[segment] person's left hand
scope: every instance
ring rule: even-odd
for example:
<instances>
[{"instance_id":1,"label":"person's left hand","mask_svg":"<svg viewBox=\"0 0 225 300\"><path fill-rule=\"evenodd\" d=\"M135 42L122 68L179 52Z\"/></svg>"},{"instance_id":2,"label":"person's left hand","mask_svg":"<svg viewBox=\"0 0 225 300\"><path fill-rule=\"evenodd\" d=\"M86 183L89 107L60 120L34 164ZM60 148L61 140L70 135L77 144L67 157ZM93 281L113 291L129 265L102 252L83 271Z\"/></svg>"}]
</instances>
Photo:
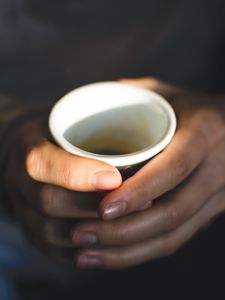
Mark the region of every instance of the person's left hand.
<instances>
[{"instance_id":1,"label":"person's left hand","mask_svg":"<svg viewBox=\"0 0 225 300\"><path fill-rule=\"evenodd\" d=\"M72 231L72 239L75 246L81 247L75 258L77 267L125 268L161 257L173 254L214 218L225 210L225 124L224 120L225 110L212 97L185 93L157 80L145 79L143 80L132 80L131 83L142 85L158 92L170 99L178 115L178 129L172 141L164 151L151 160L133 176L125 181L118 189L110 193L102 200L99 209L102 220L87 220L75 226ZM93 245L90 241L96 241Z\"/></svg>"}]
</instances>

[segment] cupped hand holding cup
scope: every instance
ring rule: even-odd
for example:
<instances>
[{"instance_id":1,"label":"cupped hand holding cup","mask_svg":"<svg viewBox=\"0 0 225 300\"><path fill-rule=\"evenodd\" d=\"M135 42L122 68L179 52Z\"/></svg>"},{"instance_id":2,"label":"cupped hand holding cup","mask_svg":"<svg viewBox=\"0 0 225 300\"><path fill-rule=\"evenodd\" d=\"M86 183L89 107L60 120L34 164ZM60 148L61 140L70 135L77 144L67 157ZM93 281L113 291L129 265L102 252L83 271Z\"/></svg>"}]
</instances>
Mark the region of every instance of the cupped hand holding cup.
<instances>
[{"instance_id":1,"label":"cupped hand holding cup","mask_svg":"<svg viewBox=\"0 0 225 300\"><path fill-rule=\"evenodd\" d=\"M88 85L77 89L64 96L53 108L49 119L51 134L60 147L52 142L45 122L49 115L47 112L27 121L18 131L15 147L10 150L4 174L5 185L10 196L10 201L30 238L36 245L47 253L75 261L77 267L125 268L161 257L173 254L214 218L225 210L225 180L224 172L225 130L223 97L185 91L155 79L146 78L130 80L123 82L105 82ZM176 119L172 108L163 98L150 90L155 91L171 101L178 116L178 128L175 135Z\"/></svg>"},{"instance_id":2,"label":"cupped hand holding cup","mask_svg":"<svg viewBox=\"0 0 225 300\"><path fill-rule=\"evenodd\" d=\"M67 151L77 156L104 162L118 169L124 180L136 173L146 162L164 149L170 142L175 132L176 126L176 118L173 109L167 101L161 96L151 90L119 82L100 82L87 85L76 89L67 94L55 104L50 114L49 121L50 130L56 142ZM124 201L116 201L106 208L101 206L102 217L106 219L108 216L115 217L125 212L127 208ZM107 181L107 175L102 180L103 182Z\"/></svg>"}]
</instances>

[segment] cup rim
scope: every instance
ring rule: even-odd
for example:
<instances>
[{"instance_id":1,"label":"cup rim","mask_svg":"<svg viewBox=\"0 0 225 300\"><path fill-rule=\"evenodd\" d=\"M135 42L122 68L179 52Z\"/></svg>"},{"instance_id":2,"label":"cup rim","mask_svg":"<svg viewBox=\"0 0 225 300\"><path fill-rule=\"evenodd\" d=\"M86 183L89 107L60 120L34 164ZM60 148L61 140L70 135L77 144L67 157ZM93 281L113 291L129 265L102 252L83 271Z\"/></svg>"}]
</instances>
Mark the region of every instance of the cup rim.
<instances>
[{"instance_id":1,"label":"cup rim","mask_svg":"<svg viewBox=\"0 0 225 300\"><path fill-rule=\"evenodd\" d=\"M77 155L83 157L90 158L102 161L107 163L113 166L118 168L131 166L146 161L150 159L159 153L169 144L175 133L177 124L175 112L170 104L167 100L157 93L149 89L143 87L131 85L126 83L119 82L113 81L104 81L102 82L97 82L84 85L73 90L69 92L59 99L53 106L50 112L48 122L50 131L55 141L65 150L72 154ZM55 124L55 113L58 107L69 97L73 94L78 92L82 89L94 86L101 85L125 85L130 87L133 89L138 89L149 93L153 97L152 101L156 102L162 109L166 113L168 120L168 126L167 130L160 140L155 144L144 148L136 152L126 154L116 155L106 155L98 154L86 151L79 148L73 145L65 139L65 137L57 131Z\"/></svg>"}]
</instances>

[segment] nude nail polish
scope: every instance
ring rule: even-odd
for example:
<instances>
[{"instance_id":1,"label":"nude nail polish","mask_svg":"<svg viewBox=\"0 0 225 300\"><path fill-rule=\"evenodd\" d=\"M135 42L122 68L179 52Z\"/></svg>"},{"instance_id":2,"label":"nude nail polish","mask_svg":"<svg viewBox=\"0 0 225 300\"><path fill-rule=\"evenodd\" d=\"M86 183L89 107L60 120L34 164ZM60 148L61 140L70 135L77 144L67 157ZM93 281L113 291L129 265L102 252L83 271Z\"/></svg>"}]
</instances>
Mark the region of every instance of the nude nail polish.
<instances>
[{"instance_id":1,"label":"nude nail polish","mask_svg":"<svg viewBox=\"0 0 225 300\"><path fill-rule=\"evenodd\" d=\"M123 201L119 201L111 203L107 205L106 205L103 211L103 218L107 220L113 219L118 217L120 216L126 211L127 207L127 202Z\"/></svg>"}]
</instances>

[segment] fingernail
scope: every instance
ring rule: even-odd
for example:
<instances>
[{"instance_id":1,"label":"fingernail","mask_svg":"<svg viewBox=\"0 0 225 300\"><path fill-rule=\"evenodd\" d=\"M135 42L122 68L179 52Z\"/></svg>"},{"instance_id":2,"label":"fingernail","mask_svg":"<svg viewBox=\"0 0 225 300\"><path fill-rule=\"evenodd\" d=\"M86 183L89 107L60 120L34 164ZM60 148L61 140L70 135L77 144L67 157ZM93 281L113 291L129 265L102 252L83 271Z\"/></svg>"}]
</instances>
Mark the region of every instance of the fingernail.
<instances>
[{"instance_id":1,"label":"fingernail","mask_svg":"<svg viewBox=\"0 0 225 300\"><path fill-rule=\"evenodd\" d=\"M96 172L92 177L92 185L93 185L95 189L112 189L116 187L120 184L121 180L120 176L116 172L110 171L98 171L100 172Z\"/></svg>"},{"instance_id":2,"label":"fingernail","mask_svg":"<svg viewBox=\"0 0 225 300\"><path fill-rule=\"evenodd\" d=\"M75 233L74 231L72 238L72 242L76 245L86 245L95 244L97 241L97 237L94 233L88 232L82 232L76 231Z\"/></svg>"},{"instance_id":3,"label":"fingernail","mask_svg":"<svg viewBox=\"0 0 225 300\"><path fill-rule=\"evenodd\" d=\"M126 211L127 207L127 202L123 201L119 201L117 202L111 203L105 206L104 210L103 211L103 218L107 220L113 219L118 217L120 216Z\"/></svg>"},{"instance_id":4,"label":"fingernail","mask_svg":"<svg viewBox=\"0 0 225 300\"><path fill-rule=\"evenodd\" d=\"M84 254L79 256L78 257L76 261L76 266L80 268L96 267L100 267L104 265L103 264L100 258L96 257L97 256L85 255Z\"/></svg>"}]
</instances>

